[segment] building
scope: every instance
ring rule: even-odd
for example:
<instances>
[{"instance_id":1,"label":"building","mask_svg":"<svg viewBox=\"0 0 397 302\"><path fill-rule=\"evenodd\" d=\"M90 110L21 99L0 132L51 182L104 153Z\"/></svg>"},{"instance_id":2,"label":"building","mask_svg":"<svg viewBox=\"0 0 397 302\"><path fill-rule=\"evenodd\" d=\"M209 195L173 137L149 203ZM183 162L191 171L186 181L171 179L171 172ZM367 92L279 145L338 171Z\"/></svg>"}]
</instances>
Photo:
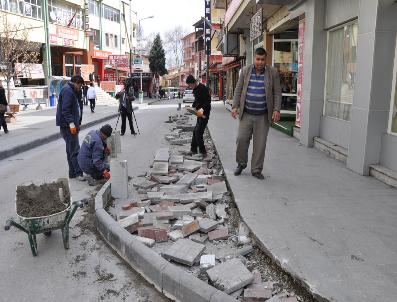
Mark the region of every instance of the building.
<instances>
[{"instance_id":1,"label":"building","mask_svg":"<svg viewBox=\"0 0 397 302\"><path fill-rule=\"evenodd\" d=\"M231 99L240 67L253 63L253 53L256 47L263 46L268 50L268 62L279 70L283 88L283 108L296 112L296 135L301 143L309 147L314 146L324 149L344 161L349 169L364 175L381 173L385 177L397 172L397 98L396 93L397 63L397 23L394 18L397 14L397 3L392 0L301 0L297 1L257 0L234 0L230 1L215 1L215 5L224 6L226 11L223 26L223 38L220 44L224 57L222 64L227 72L227 99Z\"/></svg>"}]
</instances>

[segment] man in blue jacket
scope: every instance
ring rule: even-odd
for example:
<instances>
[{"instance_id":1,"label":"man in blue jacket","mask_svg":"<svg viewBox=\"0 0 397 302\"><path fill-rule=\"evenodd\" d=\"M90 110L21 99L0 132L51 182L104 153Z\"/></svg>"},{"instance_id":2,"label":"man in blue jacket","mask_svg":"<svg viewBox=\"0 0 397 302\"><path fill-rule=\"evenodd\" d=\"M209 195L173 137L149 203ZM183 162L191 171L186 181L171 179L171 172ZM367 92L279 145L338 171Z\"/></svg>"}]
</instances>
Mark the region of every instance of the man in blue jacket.
<instances>
[{"instance_id":1,"label":"man in blue jacket","mask_svg":"<svg viewBox=\"0 0 397 302\"><path fill-rule=\"evenodd\" d=\"M76 178L81 181L84 181L83 173L78 164L77 158L80 148L78 134L80 126L80 110L78 100L80 94L81 88L84 83L84 81L82 77L78 75L72 77L70 82L63 86L59 96L56 117L56 125L60 127L61 134L66 144L66 151L69 168L69 178Z\"/></svg>"},{"instance_id":2,"label":"man in blue jacket","mask_svg":"<svg viewBox=\"0 0 397 302\"><path fill-rule=\"evenodd\" d=\"M109 168L109 164L105 162L106 155L110 155L110 151L106 143L106 139L111 136L112 132L112 128L109 124L105 124L107 125L102 126L100 130L92 130L88 133L83 142L78 156L78 161L79 165L84 172L96 180L103 179L103 178L108 179L110 178Z\"/></svg>"}]
</instances>

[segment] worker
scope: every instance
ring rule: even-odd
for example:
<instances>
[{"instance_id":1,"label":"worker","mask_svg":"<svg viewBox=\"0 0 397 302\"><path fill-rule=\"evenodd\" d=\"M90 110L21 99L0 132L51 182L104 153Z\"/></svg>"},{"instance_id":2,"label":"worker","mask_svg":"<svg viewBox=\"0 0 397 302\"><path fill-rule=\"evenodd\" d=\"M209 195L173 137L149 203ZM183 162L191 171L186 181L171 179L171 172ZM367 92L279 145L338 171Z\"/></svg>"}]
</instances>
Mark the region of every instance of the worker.
<instances>
[{"instance_id":1,"label":"worker","mask_svg":"<svg viewBox=\"0 0 397 302\"><path fill-rule=\"evenodd\" d=\"M110 154L111 150L107 145L106 140L111 136L112 132L112 128L108 123L100 128L100 130L91 130L86 136L81 146L80 151L78 157L78 162L80 167L85 174L89 175L89 185L94 180L106 179L110 179L110 167L108 162L106 162L106 157Z\"/></svg>"}]
</instances>

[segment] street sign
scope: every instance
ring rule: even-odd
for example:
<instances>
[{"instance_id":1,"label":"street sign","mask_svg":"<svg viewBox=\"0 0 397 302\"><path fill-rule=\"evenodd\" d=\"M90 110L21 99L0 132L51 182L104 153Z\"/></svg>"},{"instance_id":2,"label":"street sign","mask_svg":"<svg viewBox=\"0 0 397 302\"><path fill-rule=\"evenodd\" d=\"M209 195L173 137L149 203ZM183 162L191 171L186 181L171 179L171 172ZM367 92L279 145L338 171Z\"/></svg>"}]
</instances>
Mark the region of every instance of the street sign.
<instances>
[{"instance_id":1,"label":"street sign","mask_svg":"<svg viewBox=\"0 0 397 302\"><path fill-rule=\"evenodd\" d=\"M109 55L108 59L109 61L109 65L111 65L113 67L129 67L129 56L127 55Z\"/></svg>"},{"instance_id":2,"label":"street sign","mask_svg":"<svg viewBox=\"0 0 397 302\"><path fill-rule=\"evenodd\" d=\"M143 67L143 58L133 58L133 67L138 69L142 69Z\"/></svg>"}]
</instances>

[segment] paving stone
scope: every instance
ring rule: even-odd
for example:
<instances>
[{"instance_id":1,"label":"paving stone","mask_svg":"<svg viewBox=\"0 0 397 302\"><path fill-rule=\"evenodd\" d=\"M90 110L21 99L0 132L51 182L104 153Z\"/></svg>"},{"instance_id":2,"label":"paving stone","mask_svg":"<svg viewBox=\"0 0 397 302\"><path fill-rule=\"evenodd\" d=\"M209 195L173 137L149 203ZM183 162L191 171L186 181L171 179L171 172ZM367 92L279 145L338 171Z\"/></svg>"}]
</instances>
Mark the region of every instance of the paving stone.
<instances>
[{"instance_id":1,"label":"paving stone","mask_svg":"<svg viewBox=\"0 0 397 302\"><path fill-rule=\"evenodd\" d=\"M208 269L214 267L216 263L215 256L216 255L202 255L200 259L200 268L204 269Z\"/></svg>"},{"instance_id":2,"label":"paving stone","mask_svg":"<svg viewBox=\"0 0 397 302\"><path fill-rule=\"evenodd\" d=\"M209 171L207 167L201 167L200 169L195 172L199 175L208 175L209 173Z\"/></svg>"},{"instance_id":3,"label":"paving stone","mask_svg":"<svg viewBox=\"0 0 397 302\"><path fill-rule=\"evenodd\" d=\"M119 213L118 214L118 218L117 220L119 221L128 217L135 214L138 215L139 218L143 218L145 212L145 208L143 207L134 207L127 211L123 211Z\"/></svg>"},{"instance_id":4,"label":"paving stone","mask_svg":"<svg viewBox=\"0 0 397 302\"><path fill-rule=\"evenodd\" d=\"M262 279L261 274L259 270L256 269L252 271L253 276L254 274L254 279L253 284L260 284L262 283Z\"/></svg>"},{"instance_id":5,"label":"paving stone","mask_svg":"<svg viewBox=\"0 0 397 302\"><path fill-rule=\"evenodd\" d=\"M185 185L189 186L194 182L198 175L195 173L187 173L176 183L178 184Z\"/></svg>"},{"instance_id":6,"label":"paving stone","mask_svg":"<svg viewBox=\"0 0 397 302\"><path fill-rule=\"evenodd\" d=\"M202 234L192 234L194 235L190 235L189 238L191 240L198 243L204 244L207 239L208 239L208 235Z\"/></svg>"},{"instance_id":7,"label":"paving stone","mask_svg":"<svg viewBox=\"0 0 397 302\"><path fill-rule=\"evenodd\" d=\"M162 148L156 151L154 162L168 162L169 158L169 148Z\"/></svg>"},{"instance_id":8,"label":"paving stone","mask_svg":"<svg viewBox=\"0 0 397 302\"><path fill-rule=\"evenodd\" d=\"M158 185L156 184L158 183L150 181L145 179L144 181L137 183L133 185L135 188L147 190L152 188Z\"/></svg>"},{"instance_id":9,"label":"paving stone","mask_svg":"<svg viewBox=\"0 0 397 302\"><path fill-rule=\"evenodd\" d=\"M196 208L192 210L191 215L194 217L201 217L203 216L203 212L200 208Z\"/></svg>"},{"instance_id":10,"label":"paving stone","mask_svg":"<svg viewBox=\"0 0 397 302\"><path fill-rule=\"evenodd\" d=\"M208 185L212 185L223 182L225 180L222 178L220 178L216 176L213 176L207 179L207 183Z\"/></svg>"},{"instance_id":11,"label":"paving stone","mask_svg":"<svg viewBox=\"0 0 397 302\"><path fill-rule=\"evenodd\" d=\"M134 207L137 207L137 203L135 202L130 202L128 203L127 203L122 206L122 210L129 210Z\"/></svg>"},{"instance_id":12,"label":"paving stone","mask_svg":"<svg viewBox=\"0 0 397 302\"><path fill-rule=\"evenodd\" d=\"M188 189L188 185L182 184L177 184L173 185L168 185L160 187L160 192L162 192L166 195L174 195L184 193L186 193Z\"/></svg>"},{"instance_id":13,"label":"paving stone","mask_svg":"<svg viewBox=\"0 0 397 302\"><path fill-rule=\"evenodd\" d=\"M185 205L181 205L179 206L172 206L168 207L168 211L172 212L175 218L177 218L182 217L182 216L187 214L191 214L191 208Z\"/></svg>"},{"instance_id":14,"label":"paving stone","mask_svg":"<svg viewBox=\"0 0 397 302\"><path fill-rule=\"evenodd\" d=\"M149 247L153 247L155 243L155 240L148 238L138 236L134 235L133 236L134 238Z\"/></svg>"},{"instance_id":15,"label":"paving stone","mask_svg":"<svg viewBox=\"0 0 397 302\"><path fill-rule=\"evenodd\" d=\"M154 212L152 213L157 220L167 220L174 219L174 216L172 212L163 210L164 211Z\"/></svg>"},{"instance_id":16,"label":"paving stone","mask_svg":"<svg viewBox=\"0 0 397 302\"><path fill-rule=\"evenodd\" d=\"M269 302L297 302L299 301L295 297L288 293L282 293L275 296L266 301Z\"/></svg>"},{"instance_id":17,"label":"paving stone","mask_svg":"<svg viewBox=\"0 0 397 302\"><path fill-rule=\"evenodd\" d=\"M155 242L163 242L168 241L167 232L165 229L158 228L152 227L142 227L138 228L138 236L148 238L155 240Z\"/></svg>"},{"instance_id":18,"label":"paving stone","mask_svg":"<svg viewBox=\"0 0 397 302\"><path fill-rule=\"evenodd\" d=\"M155 162L151 171L151 174L154 175L168 175L168 162Z\"/></svg>"},{"instance_id":19,"label":"paving stone","mask_svg":"<svg viewBox=\"0 0 397 302\"><path fill-rule=\"evenodd\" d=\"M214 204L211 204L207 205L206 209L206 213L209 217L211 219L215 220L216 218L216 209Z\"/></svg>"},{"instance_id":20,"label":"paving stone","mask_svg":"<svg viewBox=\"0 0 397 302\"><path fill-rule=\"evenodd\" d=\"M177 241L177 240L182 238L184 237L182 231L180 230L175 230L173 231L169 233L168 232L168 237L173 241Z\"/></svg>"},{"instance_id":21,"label":"paving stone","mask_svg":"<svg viewBox=\"0 0 397 302\"><path fill-rule=\"evenodd\" d=\"M150 206L149 207L150 211L153 212L157 212L162 211L164 210L162 206L161 208L161 205L157 204L156 205Z\"/></svg>"},{"instance_id":22,"label":"paving stone","mask_svg":"<svg viewBox=\"0 0 397 302\"><path fill-rule=\"evenodd\" d=\"M184 160L184 157L181 155L171 155L169 160L170 164L183 164Z\"/></svg>"},{"instance_id":23,"label":"paving stone","mask_svg":"<svg viewBox=\"0 0 397 302\"><path fill-rule=\"evenodd\" d=\"M244 290L244 297L243 301L246 302L260 302L265 301L272 297L272 291L268 289L256 287L252 288L248 288Z\"/></svg>"},{"instance_id":24,"label":"paving stone","mask_svg":"<svg viewBox=\"0 0 397 302\"><path fill-rule=\"evenodd\" d=\"M164 195L164 192L147 192L147 195L149 199L150 199L152 203L159 203L161 199Z\"/></svg>"},{"instance_id":25,"label":"paving stone","mask_svg":"<svg viewBox=\"0 0 397 302\"><path fill-rule=\"evenodd\" d=\"M134 224L133 224L125 228L128 232L132 234L136 232L137 232L138 228L142 225L139 222Z\"/></svg>"},{"instance_id":26,"label":"paving stone","mask_svg":"<svg viewBox=\"0 0 397 302\"><path fill-rule=\"evenodd\" d=\"M205 245L194 242L188 239L180 239L164 252L162 254L164 258L190 266L192 266L198 259L205 248Z\"/></svg>"},{"instance_id":27,"label":"paving stone","mask_svg":"<svg viewBox=\"0 0 397 302\"><path fill-rule=\"evenodd\" d=\"M228 239L229 236L228 229L227 227L219 227L219 228L215 230L208 233L208 236L210 241L217 240L223 240Z\"/></svg>"},{"instance_id":28,"label":"paving stone","mask_svg":"<svg viewBox=\"0 0 397 302\"><path fill-rule=\"evenodd\" d=\"M146 207L150 205L151 205L151 201L148 199L146 200L142 200L138 202L137 201L137 206L140 207Z\"/></svg>"},{"instance_id":29,"label":"paving stone","mask_svg":"<svg viewBox=\"0 0 397 302\"><path fill-rule=\"evenodd\" d=\"M248 245L243 247L238 248L231 246L226 245L226 246L217 247L217 246L209 248L210 252L216 255L216 259L220 260L225 259L229 257L236 258L240 256L245 256L252 252L253 251L253 247L252 245Z\"/></svg>"},{"instance_id":30,"label":"paving stone","mask_svg":"<svg viewBox=\"0 0 397 302\"><path fill-rule=\"evenodd\" d=\"M159 205L164 209L168 209L169 206L174 206L175 204L175 202L166 200L161 200L163 201L160 201Z\"/></svg>"},{"instance_id":31,"label":"paving stone","mask_svg":"<svg viewBox=\"0 0 397 302\"><path fill-rule=\"evenodd\" d=\"M210 184L207 188L208 191L212 191L214 196L214 199L217 200L221 199L226 192L227 194L228 190L225 182L224 181L211 185Z\"/></svg>"},{"instance_id":32,"label":"paving stone","mask_svg":"<svg viewBox=\"0 0 397 302\"><path fill-rule=\"evenodd\" d=\"M178 170L181 171L185 171L194 172L198 170L202 167L202 163L198 161L189 160L185 160L183 164L182 165L178 165Z\"/></svg>"},{"instance_id":33,"label":"paving stone","mask_svg":"<svg viewBox=\"0 0 397 302\"><path fill-rule=\"evenodd\" d=\"M171 229L174 230L180 229L181 230L184 225L184 221L181 219L180 219L176 221L173 225Z\"/></svg>"},{"instance_id":34,"label":"paving stone","mask_svg":"<svg viewBox=\"0 0 397 302\"><path fill-rule=\"evenodd\" d=\"M152 214L154 213L145 213L143 220L141 221L142 225L142 226L146 227L147 226L153 226L155 218L156 217Z\"/></svg>"},{"instance_id":35,"label":"paving stone","mask_svg":"<svg viewBox=\"0 0 397 302\"><path fill-rule=\"evenodd\" d=\"M259 281L261 282L256 283L259 279L257 281L257 276L255 275L255 271L253 271L254 277L255 278L252 284L248 285L247 288L258 288L270 290L273 293L275 289L274 284L275 286L275 282L273 282L267 281L269 282L265 282Z\"/></svg>"},{"instance_id":36,"label":"paving stone","mask_svg":"<svg viewBox=\"0 0 397 302\"><path fill-rule=\"evenodd\" d=\"M191 202L191 203L184 204L183 206L185 206L191 209L192 210L196 208L197 208L197 204L195 202Z\"/></svg>"},{"instance_id":37,"label":"paving stone","mask_svg":"<svg viewBox=\"0 0 397 302\"><path fill-rule=\"evenodd\" d=\"M244 287L249 284L253 281L254 277L248 270L244 265L241 260L234 258L218 265L208 270L207 271L208 276L214 286L220 290L224 291L225 293L229 294Z\"/></svg>"},{"instance_id":38,"label":"paving stone","mask_svg":"<svg viewBox=\"0 0 397 302\"><path fill-rule=\"evenodd\" d=\"M243 293L243 289L240 289L234 292L229 294L231 296L235 299L237 300L242 294Z\"/></svg>"},{"instance_id":39,"label":"paving stone","mask_svg":"<svg viewBox=\"0 0 397 302\"><path fill-rule=\"evenodd\" d=\"M207 233L216 229L218 225L219 224L215 221L211 219L208 218L204 218L199 220L200 231L206 233Z\"/></svg>"},{"instance_id":40,"label":"paving stone","mask_svg":"<svg viewBox=\"0 0 397 302\"><path fill-rule=\"evenodd\" d=\"M157 182L161 184L170 184L175 182L178 181L179 178L175 176L171 176L153 175L150 180Z\"/></svg>"},{"instance_id":41,"label":"paving stone","mask_svg":"<svg viewBox=\"0 0 397 302\"><path fill-rule=\"evenodd\" d=\"M188 224L194 221L196 219L192 216L188 215L183 215L182 220L184 225Z\"/></svg>"},{"instance_id":42,"label":"paving stone","mask_svg":"<svg viewBox=\"0 0 397 302\"><path fill-rule=\"evenodd\" d=\"M194 233L200 229L199 222L196 220L193 221L183 226L182 229L183 236L186 237Z\"/></svg>"},{"instance_id":43,"label":"paving stone","mask_svg":"<svg viewBox=\"0 0 397 302\"><path fill-rule=\"evenodd\" d=\"M228 216L226 212L226 205L224 204L217 204L215 208L216 216L220 218L227 219L228 217Z\"/></svg>"},{"instance_id":44,"label":"paving stone","mask_svg":"<svg viewBox=\"0 0 397 302\"><path fill-rule=\"evenodd\" d=\"M207 175L198 175L194 181L194 185L202 185L207 184L207 179L211 176Z\"/></svg>"},{"instance_id":45,"label":"paving stone","mask_svg":"<svg viewBox=\"0 0 397 302\"><path fill-rule=\"evenodd\" d=\"M201 161L203 160L203 156L200 154L195 154L191 155L186 155L185 158L187 160Z\"/></svg>"},{"instance_id":46,"label":"paving stone","mask_svg":"<svg viewBox=\"0 0 397 302\"><path fill-rule=\"evenodd\" d=\"M166 195L162 197L162 199L167 200L171 200L185 204L195 202L199 200L206 201L213 201L213 197L212 192L201 192L199 193L190 193L171 195Z\"/></svg>"}]
</instances>

